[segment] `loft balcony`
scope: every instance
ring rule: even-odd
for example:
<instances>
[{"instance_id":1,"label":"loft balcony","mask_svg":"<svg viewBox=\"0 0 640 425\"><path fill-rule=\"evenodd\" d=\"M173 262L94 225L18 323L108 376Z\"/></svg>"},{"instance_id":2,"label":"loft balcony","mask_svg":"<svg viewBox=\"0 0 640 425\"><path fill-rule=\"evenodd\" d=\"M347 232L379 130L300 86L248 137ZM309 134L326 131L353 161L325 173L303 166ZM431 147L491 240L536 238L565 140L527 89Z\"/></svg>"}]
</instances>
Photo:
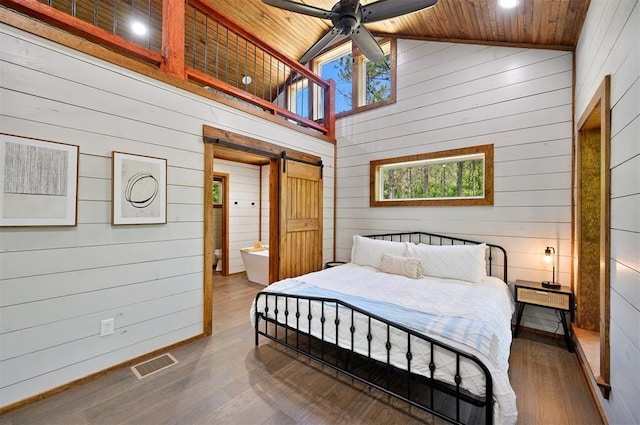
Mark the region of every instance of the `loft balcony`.
<instances>
[{"instance_id":1,"label":"loft balcony","mask_svg":"<svg viewBox=\"0 0 640 425\"><path fill-rule=\"evenodd\" d=\"M330 139L335 138L334 86L332 81L326 81L295 60L279 52L213 6L201 0L0 0L0 4L155 67L166 73L200 86L212 92L241 104L244 110L266 113L281 118L283 124L291 125L303 131Z\"/></svg>"}]
</instances>

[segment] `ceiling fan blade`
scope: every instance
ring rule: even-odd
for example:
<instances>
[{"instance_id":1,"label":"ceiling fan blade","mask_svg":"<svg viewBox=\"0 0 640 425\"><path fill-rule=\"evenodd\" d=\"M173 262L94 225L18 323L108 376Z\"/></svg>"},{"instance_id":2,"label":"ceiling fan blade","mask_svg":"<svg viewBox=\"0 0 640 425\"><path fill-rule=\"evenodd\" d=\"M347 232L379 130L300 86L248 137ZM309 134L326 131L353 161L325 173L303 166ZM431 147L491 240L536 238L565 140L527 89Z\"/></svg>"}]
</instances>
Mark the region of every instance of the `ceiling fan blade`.
<instances>
[{"instance_id":1,"label":"ceiling fan blade","mask_svg":"<svg viewBox=\"0 0 640 425\"><path fill-rule=\"evenodd\" d=\"M340 35L340 31L336 28L332 28L321 38L300 58L299 63L305 64L317 55L328 45L337 37Z\"/></svg>"},{"instance_id":2,"label":"ceiling fan blade","mask_svg":"<svg viewBox=\"0 0 640 425\"><path fill-rule=\"evenodd\" d=\"M374 22L384 20L411 13L435 5L438 0L380 0L369 4L361 6L362 16L362 22Z\"/></svg>"},{"instance_id":3,"label":"ceiling fan blade","mask_svg":"<svg viewBox=\"0 0 640 425\"><path fill-rule=\"evenodd\" d=\"M335 14L334 12L327 10L315 7L292 1L288 0L261 0L266 4L275 7L293 12L324 19L331 19Z\"/></svg>"},{"instance_id":4,"label":"ceiling fan blade","mask_svg":"<svg viewBox=\"0 0 640 425\"><path fill-rule=\"evenodd\" d=\"M373 63L377 63L384 58L384 53L371 33L364 25L360 25L351 36L352 40L361 52Z\"/></svg>"}]
</instances>

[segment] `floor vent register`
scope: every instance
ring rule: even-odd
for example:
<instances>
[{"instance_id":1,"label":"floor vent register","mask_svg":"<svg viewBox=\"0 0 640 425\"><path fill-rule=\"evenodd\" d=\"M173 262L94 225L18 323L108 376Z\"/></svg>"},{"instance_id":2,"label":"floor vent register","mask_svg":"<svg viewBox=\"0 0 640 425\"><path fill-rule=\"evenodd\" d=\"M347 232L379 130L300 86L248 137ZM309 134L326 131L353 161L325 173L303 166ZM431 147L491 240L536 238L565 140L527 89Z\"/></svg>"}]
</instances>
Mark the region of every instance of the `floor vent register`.
<instances>
[{"instance_id":1,"label":"floor vent register","mask_svg":"<svg viewBox=\"0 0 640 425\"><path fill-rule=\"evenodd\" d=\"M131 369L136 376L140 379L144 378L155 373L179 363L170 353L166 353L160 356L159 356L138 364L131 367Z\"/></svg>"}]
</instances>

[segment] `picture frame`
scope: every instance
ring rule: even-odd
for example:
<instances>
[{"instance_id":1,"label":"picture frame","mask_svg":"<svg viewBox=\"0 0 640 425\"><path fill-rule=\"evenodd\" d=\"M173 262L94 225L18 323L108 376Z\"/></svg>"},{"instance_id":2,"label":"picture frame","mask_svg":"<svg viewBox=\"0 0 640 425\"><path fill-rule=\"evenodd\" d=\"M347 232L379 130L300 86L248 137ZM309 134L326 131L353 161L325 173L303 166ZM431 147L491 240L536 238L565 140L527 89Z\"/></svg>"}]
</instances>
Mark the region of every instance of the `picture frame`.
<instances>
[{"instance_id":1,"label":"picture frame","mask_svg":"<svg viewBox=\"0 0 640 425\"><path fill-rule=\"evenodd\" d=\"M167 159L128 153L112 151L112 225L148 224L166 224L167 194Z\"/></svg>"},{"instance_id":2,"label":"picture frame","mask_svg":"<svg viewBox=\"0 0 640 425\"><path fill-rule=\"evenodd\" d=\"M47 226L77 226L78 168L79 158L79 146L75 145L0 133L0 227Z\"/></svg>"}]
</instances>

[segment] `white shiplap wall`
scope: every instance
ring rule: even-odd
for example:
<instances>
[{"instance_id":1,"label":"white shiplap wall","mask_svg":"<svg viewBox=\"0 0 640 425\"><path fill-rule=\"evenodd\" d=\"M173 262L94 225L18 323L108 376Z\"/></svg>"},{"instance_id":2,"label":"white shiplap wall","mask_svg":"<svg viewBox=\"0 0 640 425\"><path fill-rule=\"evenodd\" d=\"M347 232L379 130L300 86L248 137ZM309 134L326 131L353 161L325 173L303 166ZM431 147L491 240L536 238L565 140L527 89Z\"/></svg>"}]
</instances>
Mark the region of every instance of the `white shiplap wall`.
<instances>
[{"instance_id":1,"label":"white shiplap wall","mask_svg":"<svg viewBox=\"0 0 640 425\"><path fill-rule=\"evenodd\" d=\"M398 77L397 104L340 119L337 125L338 152L337 233L338 259L349 260L352 235L381 232L419 230L458 236L500 244L509 252L509 279L548 280L552 273L542 261L544 247L554 245L559 255L559 280L569 285L571 262L571 188L572 56L570 52L432 42L399 40L398 45ZM493 206L461 207L401 207L369 208L369 161L378 159L464 147L489 143L495 145L495 201ZM558 322L547 309L527 308L522 325L555 331Z\"/></svg>"},{"instance_id":2,"label":"white shiplap wall","mask_svg":"<svg viewBox=\"0 0 640 425\"><path fill-rule=\"evenodd\" d=\"M260 230L261 240L264 245L269 245L269 235L270 205L270 187L269 183L270 175L270 165L261 166L262 184L261 190L262 196L261 212L262 216L262 225ZM333 236L334 235L327 235L325 231L324 237L325 239L329 236L332 244Z\"/></svg>"},{"instance_id":3,"label":"white shiplap wall","mask_svg":"<svg viewBox=\"0 0 640 425\"><path fill-rule=\"evenodd\" d=\"M325 163L324 257L327 262L332 254L333 145L118 67L0 24L0 132L80 145L78 226L69 228L1 228L0 233L0 408L168 345L202 333L203 207L204 168L202 126L206 124L321 156ZM111 151L115 150L168 159L168 223L164 225L110 226ZM115 335L99 337L100 319L115 317Z\"/></svg>"},{"instance_id":4,"label":"white shiplap wall","mask_svg":"<svg viewBox=\"0 0 640 425\"><path fill-rule=\"evenodd\" d=\"M640 6L636 0L611 1L607 0L592 0L576 51L576 123L582 115L605 75L611 75L611 221L610 337L611 395L609 401L601 399L610 424L640 424L640 328Z\"/></svg>"}]
</instances>

